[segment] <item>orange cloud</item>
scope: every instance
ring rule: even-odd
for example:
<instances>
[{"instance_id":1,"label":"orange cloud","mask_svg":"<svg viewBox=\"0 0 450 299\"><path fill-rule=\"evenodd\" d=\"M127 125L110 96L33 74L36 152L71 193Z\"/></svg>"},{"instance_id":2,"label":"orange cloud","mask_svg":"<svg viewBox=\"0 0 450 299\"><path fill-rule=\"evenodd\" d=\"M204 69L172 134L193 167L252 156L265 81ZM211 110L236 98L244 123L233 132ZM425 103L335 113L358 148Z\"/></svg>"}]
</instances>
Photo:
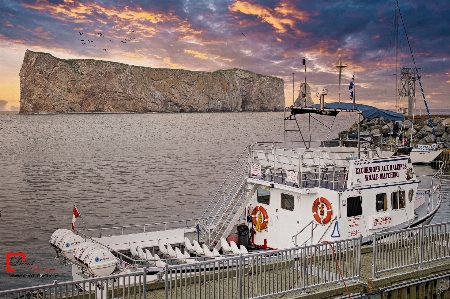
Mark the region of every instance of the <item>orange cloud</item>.
<instances>
[{"instance_id":1,"label":"orange cloud","mask_svg":"<svg viewBox=\"0 0 450 299\"><path fill-rule=\"evenodd\" d=\"M163 61L164 63L169 65L172 68L181 68L181 65L174 63L171 62L170 58L164 58Z\"/></svg>"},{"instance_id":2,"label":"orange cloud","mask_svg":"<svg viewBox=\"0 0 450 299\"><path fill-rule=\"evenodd\" d=\"M254 4L244 0L237 0L232 4L228 6L228 7L231 12L239 12L248 15L252 15L256 16L265 22L273 26L277 33L286 33L289 28L295 32L299 36L303 36L307 34L295 27L297 21L303 22L307 21L309 17L308 13L297 9L295 5L285 0L281 0L279 4L274 9L258 4Z\"/></svg>"},{"instance_id":3,"label":"orange cloud","mask_svg":"<svg viewBox=\"0 0 450 299\"><path fill-rule=\"evenodd\" d=\"M184 52L190 54L194 55L194 57L203 59L207 59L207 55L199 52L198 51L188 50L184 50Z\"/></svg>"},{"instance_id":4,"label":"orange cloud","mask_svg":"<svg viewBox=\"0 0 450 299\"><path fill-rule=\"evenodd\" d=\"M34 3L23 3L24 8L29 8L50 13L53 17L64 22L84 23L89 24L90 27L94 27L96 23L105 24L109 24L112 29L125 34L132 32L138 32L146 37L150 37L159 31L155 26L149 24L159 24L171 30L184 34L196 35L202 32L194 30L188 22L177 17L170 12L165 14L156 11L146 10L142 8L138 5L134 7L127 6L123 7L110 7L97 2L89 1L84 3L80 1L66 0L62 3L51 3L46 0L38 0ZM92 18L92 12L95 12L96 17Z\"/></svg>"}]
</instances>

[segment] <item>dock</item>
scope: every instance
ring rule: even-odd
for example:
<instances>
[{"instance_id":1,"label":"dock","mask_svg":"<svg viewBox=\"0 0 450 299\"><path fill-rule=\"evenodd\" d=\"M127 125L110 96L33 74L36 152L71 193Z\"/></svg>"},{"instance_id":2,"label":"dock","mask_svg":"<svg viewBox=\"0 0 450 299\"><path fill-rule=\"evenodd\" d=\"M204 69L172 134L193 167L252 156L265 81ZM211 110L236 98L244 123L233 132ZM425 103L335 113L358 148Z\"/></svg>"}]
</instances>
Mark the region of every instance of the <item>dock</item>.
<instances>
[{"instance_id":1,"label":"dock","mask_svg":"<svg viewBox=\"0 0 450 299\"><path fill-rule=\"evenodd\" d=\"M212 298L219 299L287 298L291 299L358 298L384 299L391 298L409 299L438 298L450 298L450 222L446 222L383 233L374 234L370 244L362 244L362 237L278 250L269 250L236 256L228 256L187 264L168 264L156 275L149 275L146 269L135 268L133 272L66 282L56 281L52 284L6 291L0 291L0 299L30 298L43 299L71 298L176 299Z\"/></svg>"}]
</instances>

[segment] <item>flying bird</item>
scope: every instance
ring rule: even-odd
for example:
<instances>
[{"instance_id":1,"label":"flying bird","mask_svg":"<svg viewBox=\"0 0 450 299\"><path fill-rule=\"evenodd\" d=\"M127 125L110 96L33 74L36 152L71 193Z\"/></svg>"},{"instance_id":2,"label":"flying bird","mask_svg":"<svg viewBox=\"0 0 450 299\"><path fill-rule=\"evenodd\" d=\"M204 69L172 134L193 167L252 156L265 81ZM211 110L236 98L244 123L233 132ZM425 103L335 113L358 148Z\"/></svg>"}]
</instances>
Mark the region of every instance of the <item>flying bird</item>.
<instances>
[{"instance_id":1,"label":"flying bird","mask_svg":"<svg viewBox=\"0 0 450 299\"><path fill-rule=\"evenodd\" d=\"M79 35L83 35L83 32L79 32Z\"/></svg>"},{"instance_id":2,"label":"flying bird","mask_svg":"<svg viewBox=\"0 0 450 299\"><path fill-rule=\"evenodd\" d=\"M243 33L241 34L245 37L247 36Z\"/></svg>"}]
</instances>

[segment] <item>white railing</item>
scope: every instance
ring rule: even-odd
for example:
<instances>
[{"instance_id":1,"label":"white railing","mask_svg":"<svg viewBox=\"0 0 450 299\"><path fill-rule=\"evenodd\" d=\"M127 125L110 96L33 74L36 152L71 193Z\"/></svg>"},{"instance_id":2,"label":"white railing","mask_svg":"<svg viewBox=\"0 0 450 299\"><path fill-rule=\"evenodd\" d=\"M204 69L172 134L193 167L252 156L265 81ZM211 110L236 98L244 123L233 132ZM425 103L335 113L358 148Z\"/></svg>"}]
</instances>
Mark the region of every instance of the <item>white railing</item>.
<instances>
[{"instance_id":1,"label":"white railing","mask_svg":"<svg viewBox=\"0 0 450 299\"><path fill-rule=\"evenodd\" d=\"M197 298L238 299L262 298L296 292L303 292L311 287L333 284L345 284L351 280L359 280L361 264L361 238L330 242L282 250L274 250L245 255L219 258L190 264L172 265L166 265L165 269L149 278L147 269L124 274L120 274L67 282L55 282L51 284L5 291L0 291L0 299L38 299L87 298L96 299L119 298L123 299L170 298L179 298L192 299ZM152 285L146 285L151 278Z\"/></svg>"},{"instance_id":2,"label":"white railing","mask_svg":"<svg viewBox=\"0 0 450 299\"><path fill-rule=\"evenodd\" d=\"M146 299L147 296L146 291L147 278L144 274L146 270L145 267L142 271L124 274L112 275L104 277L86 279L77 281L61 282L55 281L51 284L16 289L4 291L0 291L0 298L5 299L51 299L74 298L97 299L117 298L126 299Z\"/></svg>"},{"instance_id":3,"label":"white railing","mask_svg":"<svg viewBox=\"0 0 450 299\"><path fill-rule=\"evenodd\" d=\"M271 296L278 296L294 292L302 292L313 287L330 284L345 283L350 280L358 280L360 276L361 254L361 238L340 241L273 251L213 260L187 265L165 266L165 299L183 298L187 299L202 298L213 298L234 299L265 298Z\"/></svg>"},{"instance_id":4,"label":"white railing","mask_svg":"<svg viewBox=\"0 0 450 299\"><path fill-rule=\"evenodd\" d=\"M450 222L436 224L382 233L378 233L374 234L373 251L373 270L372 274L373 278L377 278L381 274L394 272L404 268L420 269L426 264L445 259L450 258Z\"/></svg>"}]
</instances>

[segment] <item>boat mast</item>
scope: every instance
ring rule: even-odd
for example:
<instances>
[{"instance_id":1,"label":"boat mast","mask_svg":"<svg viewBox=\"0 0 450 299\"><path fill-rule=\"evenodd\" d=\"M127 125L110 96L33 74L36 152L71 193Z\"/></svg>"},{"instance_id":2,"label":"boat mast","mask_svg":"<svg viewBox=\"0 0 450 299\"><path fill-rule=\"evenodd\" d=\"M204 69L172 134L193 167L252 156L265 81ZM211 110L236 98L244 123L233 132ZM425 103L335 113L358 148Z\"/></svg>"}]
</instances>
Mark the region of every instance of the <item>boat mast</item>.
<instances>
[{"instance_id":1,"label":"boat mast","mask_svg":"<svg viewBox=\"0 0 450 299\"><path fill-rule=\"evenodd\" d=\"M395 104L396 112L399 112L398 101L398 93L399 95L398 88L398 0L395 0L395 19L394 23L395 33L395 38L394 44L395 42L396 60L395 66L396 70L395 75L396 76L395 81L395 90L396 102Z\"/></svg>"},{"instance_id":2,"label":"boat mast","mask_svg":"<svg viewBox=\"0 0 450 299\"><path fill-rule=\"evenodd\" d=\"M343 63L341 56L339 56L339 60L336 62L335 67L338 69L339 73L339 82L338 103L338 108L340 108L340 104L341 86L341 77L342 71L346 66L347 68L347 64Z\"/></svg>"}]
</instances>

